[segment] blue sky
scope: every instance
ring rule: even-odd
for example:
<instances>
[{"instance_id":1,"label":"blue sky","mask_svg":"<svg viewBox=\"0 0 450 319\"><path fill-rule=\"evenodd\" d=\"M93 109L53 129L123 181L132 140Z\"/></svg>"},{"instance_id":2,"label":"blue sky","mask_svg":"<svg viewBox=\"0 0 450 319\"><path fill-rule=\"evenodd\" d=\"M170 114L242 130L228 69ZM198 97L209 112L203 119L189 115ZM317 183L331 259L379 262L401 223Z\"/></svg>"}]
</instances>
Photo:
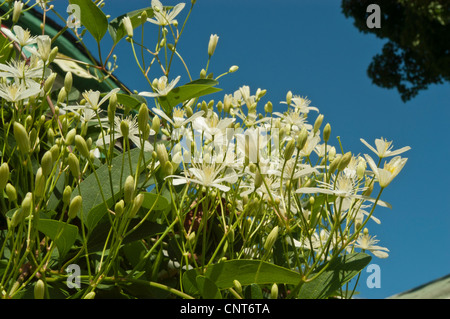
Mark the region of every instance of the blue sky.
<instances>
[{"instance_id":1,"label":"blue sky","mask_svg":"<svg viewBox=\"0 0 450 319\"><path fill-rule=\"evenodd\" d=\"M206 66L207 46L211 34L217 34L220 39L209 70L218 76L232 65L239 65L239 71L222 79L219 86L225 90L216 99L222 98L224 93L231 93L243 85L249 85L253 94L258 88L267 89L266 100L273 101L274 110L280 110L279 101L285 100L286 92L290 90L296 95L307 96L332 126L332 142L339 135L345 149L356 153L374 155L358 139L363 138L373 145L375 138L383 137L394 141L394 148L410 146L411 150L403 155L409 158L404 170L384 192L382 198L393 206L392 210L380 207L376 211L376 216L381 219L381 225L368 224L370 231L380 239L380 245L390 248L390 257L386 259L373 258L371 262L381 266L381 288L368 288L365 282L370 273L363 271L359 287L361 298L384 298L415 287L448 274L450 270L450 253L447 246L450 242L450 205L448 200L450 175L449 164L450 91L448 83L431 87L408 103L402 102L397 91L380 88L372 84L366 73L367 67L375 54L379 53L385 41L370 34L362 34L353 25L353 21L345 18L341 11L340 0L240 0L198 0L179 45L179 50L187 62L194 77ZM116 75L133 90L144 91L149 89L144 79L133 66L130 46L123 40L117 50L119 68ZM129 0L125 9L120 0L109 0L104 10L113 18L125 12L149 6L150 0ZM181 83L189 82L188 76L178 64L172 76L181 75ZM187 0L187 5L178 20L182 22L190 4ZM173 5L179 2L166 0L163 5ZM150 24L147 33L151 37ZM155 73L151 78L161 76Z\"/></svg>"}]
</instances>

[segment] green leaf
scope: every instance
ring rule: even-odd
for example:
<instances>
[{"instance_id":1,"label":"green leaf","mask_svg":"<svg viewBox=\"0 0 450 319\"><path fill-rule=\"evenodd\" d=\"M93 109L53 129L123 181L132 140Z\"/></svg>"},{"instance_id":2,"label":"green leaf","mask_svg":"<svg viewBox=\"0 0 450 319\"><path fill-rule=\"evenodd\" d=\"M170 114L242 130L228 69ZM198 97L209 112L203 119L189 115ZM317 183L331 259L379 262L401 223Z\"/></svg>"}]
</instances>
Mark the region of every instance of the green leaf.
<instances>
[{"instance_id":1,"label":"green leaf","mask_svg":"<svg viewBox=\"0 0 450 319\"><path fill-rule=\"evenodd\" d=\"M207 79L199 79L179 87L173 89L165 96L159 97L159 101L162 107L167 114L170 114L175 106L191 99L196 98L203 96L221 91L221 89L213 87L218 84L218 81Z\"/></svg>"},{"instance_id":2,"label":"green leaf","mask_svg":"<svg viewBox=\"0 0 450 319\"><path fill-rule=\"evenodd\" d=\"M233 280L238 280L242 286L254 284L263 284L280 283L297 285L300 281L300 273L272 264L263 261L255 260L231 260L209 266L204 276L210 279L220 289L233 288ZM183 276L183 285L187 293L195 293L200 291L196 281L197 273L197 269L193 269L186 272Z\"/></svg>"},{"instance_id":3,"label":"green leaf","mask_svg":"<svg viewBox=\"0 0 450 319\"><path fill-rule=\"evenodd\" d=\"M107 164L103 165L96 170L96 174L92 173L85 179L81 183L72 193L72 198L79 194L81 189L82 200L82 215L79 214L88 229L92 230L106 213L108 208L114 204L114 199L118 198L122 190L126 177L132 174L134 175L140 156L141 150L137 148L123 154L125 156L119 155L112 160L111 173ZM139 174L146 165L141 162ZM145 154L146 159L151 160L151 154ZM128 160L129 155L131 159L131 172ZM106 207L102 197L106 200ZM98 184L99 180L101 185Z\"/></svg>"},{"instance_id":4,"label":"green leaf","mask_svg":"<svg viewBox=\"0 0 450 319\"><path fill-rule=\"evenodd\" d=\"M144 196L144 199L142 205L142 207L147 209L148 210L152 209L153 210L163 210L169 207L169 202L165 196L153 193L145 192L141 194L145 195Z\"/></svg>"},{"instance_id":5,"label":"green leaf","mask_svg":"<svg viewBox=\"0 0 450 319\"><path fill-rule=\"evenodd\" d=\"M301 288L298 297L304 299L320 299L327 298L355 276L369 264L371 257L364 253L352 253L338 258L331 262L327 269L316 278L310 282L305 283ZM311 277L320 272L326 264L318 268L311 276Z\"/></svg>"},{"instance_id":6,"label":"green leaf","mask_svg":"<svg viewBox=\"0 0 450 319\"><path fill-rule=\"evenodd\" d=\"M91 34L97 42L100 42L104 35L105 35L108 28L108 21L106 16L100 8L96 6L92 0L69 0L70 4L79 6L80 12L80 17L81 23Z\"/></svg>"},{"instance_id":7,"label":"green leaf","mask_svg":"<svg viewBox=\"0 0 450 319\"><path fill-rule=\"evenodd\" d=\"M74 225L68 224L64 222L59 221L50 219L39 219L37 229L45 235L51 238L55 243L58 249L60 257L63 258L71 248L75 242L78 235L78 227Z\"/></svg>"},{"instance_id":8,"label":"green leaf","mask_svg":"<svg viewBox=\"0 0 450 319\"><path fill-rule=\"evenodd\" d=\"M137 10L121 15L110 21L108 28L110 34L114 44L116 44L123 38L127 35L126 31L122 23L122 19L126 16L130 18L133 28L134 29L142 25L143 23L140 17L143 11L147 11L147 17L151 19L154 15L153 10L151 7L141 9Z\"/></svg>"},{"instance_id":9,"label":"green leaf","mask_svg":"<svg viewBox=\"0 0 450 319\"><path fill-rule=\"evenodd\" d=\"M251 285L246 287L244 295L246 299L263 299L263 296L261 287L257 284L251 284Z\"/></svg>"},{"instance_id":10,"label":"green leaf","mask_svg":"<svg viewBox=\"0 0 450 319\"><path fill-rule=\"evenodd\" d=\"M220 299L223 297L222 296L218 288L215 283L208 278L200 275L196 277L196 283L198 288L201 295L204 299Z\"/></svg>"}]
</instances>

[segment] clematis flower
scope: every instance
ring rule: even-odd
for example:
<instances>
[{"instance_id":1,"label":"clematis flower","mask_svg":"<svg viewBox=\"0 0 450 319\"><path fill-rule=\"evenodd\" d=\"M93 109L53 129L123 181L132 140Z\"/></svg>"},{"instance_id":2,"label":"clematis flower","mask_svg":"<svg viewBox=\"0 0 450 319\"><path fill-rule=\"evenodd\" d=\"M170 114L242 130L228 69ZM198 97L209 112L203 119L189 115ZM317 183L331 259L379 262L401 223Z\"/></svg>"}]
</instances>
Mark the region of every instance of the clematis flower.
<instances>
[{"instance_id":1,"label":"clematis flower","mask_svg":"<svg viewBox=\"0 0 450 319\"><path fill-rule=\"evenodd\" d=\"M41 91L41 88L39 84L31 80L27 82L27 85L23 84L13 83L8 84L4 83L0 83L0 97L1 97L10 102L17 102L21 100L24 100L32 96L38 95Z\"/></svg>"},{"instance_id":2,"label":"clematis flower","mask_svg":"<svg viewBox=\"0 0 450 319\"><path fill-rule=\"evenodd\" d=\"M385 162L384 167L382 168L377 167L374 161L369 155L365 154L368 163L378 180L380 187L384 188L388 186L392 181L400 172L403 168L407 161L407 158L402 158L399 156L394 157L390 162Z\"/></svg>"},{"instance_id":3,"label":"clematis flower","mask_svg":"<svg viewBox=\"0 0 450 319\"><path fill-rule=\"evenodd\" d=\"M374 148L363 139L361 137L360 141L364 144L371 150L380 158L388 157L398 155L411 149L409 146L404 147L395 151L391 151L392 145L392 141L386 141L388 140L382 138L380 139L376 139L375 141L376 149Z\"/></svg>"},{"instance_id":4,"label":"clematis flower","mask_svg":"<svg viewBox=\"0 0 450 319\"><path fill-rule=\"evenodd\" d=\"M36 38L37 47L38 45L37 49L34 47L27 47L26 50L30 52L32 54L37 56L43 60L45 62L47 62L50 56L51 48L51 38L47 35L41 35Z\"/></svg>"},{"instance_id":5,"label":"clematis flower","mask_svg":"<svg viewBox=\"0 0 450 319\"><path fill-rule=\"evenodd\" d=\"M180 76L173 80L168 84L168 80L166 76L163 76L158 79L155 79L152 85L154 90L157 92L143 92L139 93L139 95L147 97L156 97L165 96L173 89L180 79Z\"/></svg>"},{"instance_id":6,"label":"clematis flower","mask_svg":"<svg viewBox=\"0 0 450 319\"><path fill-rule=\"evenodd\" d=\"M21 26L17 25L16 25L12 28L13 32L7 28L3 27L2 26L1 30L7 37L13 41L17 42L21 47L24 47L28 45L36 43L36 38L35 36L31 36L31 34L29 30L24 30Z\"/></svg>"},{"instance_id":7,"label":"clematis flower","mask_svg":"<svg viewBox=\"0 0 450 319\"><path fill-rule=\"evenodd\" d=\"M388 255L389 249L387 248L376 245L379 241L379 240L374 238L377 236L370 236L368 233L367 229L364 229L364 231L357 240L355 244L355 247L370 251L374 255L379 258L386 258L390 255Z\"/></svg>"},{"instance_id":8,"label":"clematis flower","mask_svg":"<svg viewBox=\"0 0 450 319\"><path fill-rule=\"evenodd\" d=\"M177 20L175 20L175 18L181 11L184 7L186 3L180 3L175 6L170 12L166 11L162 4L159 0L152 0L151 3L152 8L154 13L154 18L156 19L148 18L147 21L149 22L158 25L162 26L166 26L172 24L177 24Z\"/></svg>"},{"instance_id":9,"label":"clematis flower","mask_svg":"<svg viewBox=\"0 0 450 319\"><path fill-rule=\"evenodd\" d=\"M170 175L165 178L172 178L173 185L178 185L185 184L191 182L203 186L216 188L222 191L227 192L231 189L229 186L224 185L224 183L228 183L232 184L236 183L239 176L233 169L227 168L223 165L219 165L212 163L203 162L201 163L193 163L193 166L186 171L185 172L185 176L175 175Z\"/></svg>"}]
</instances>

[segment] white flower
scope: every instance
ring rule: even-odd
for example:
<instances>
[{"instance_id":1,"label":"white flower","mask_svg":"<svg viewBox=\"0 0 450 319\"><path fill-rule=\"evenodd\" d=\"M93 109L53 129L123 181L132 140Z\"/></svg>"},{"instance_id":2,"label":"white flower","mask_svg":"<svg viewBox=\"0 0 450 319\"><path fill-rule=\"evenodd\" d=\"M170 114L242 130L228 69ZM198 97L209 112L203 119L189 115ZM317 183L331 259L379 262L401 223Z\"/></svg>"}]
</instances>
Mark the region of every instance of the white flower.
<instances>
[{"instance_id":1,"label":"white flower","mask_svg":"<svg viewBox=\"0 0 450 319\"><path fill-rule=\"evenodd\" d=\"M152 111L156 114L160 116L170 123L174 128L178 128L183 127L190 122L191 122L198 117L203 115L204 111L201 111L197 112L187 119L184 118L184 114L185 114L184 110L178 108L174 108L173 115L173 120L169 117L161 110L157 108L152 108Z\"/></svg>"},{"instance_id":2,"label":"white flower","mask_svg":"<svg viewBox=\"0 0 450 319\"><path fill-rule=\"evenodd\" d=\"M389 249L379 246L375 245L380 241L374 238L377 236L373 236L373 237L369 235L367 229L365 229L363 235L362 233L355 243L355 247L370 251L372 253L377 257L380 258L386 258L389 256L387 252L389 252Z\"/></svg>"},{"instance_id":3,"label":"white flower","mask_svg":"<svg viewBox=\"0 0 450 319\"><path fill-rule=\"evenodd\" d=\"M212 35L211 34L210 39L208 45L208 55L211 56L213 55L218 42L219 38L216 34Z\"/></svg>"},{"instance_id":4,"label":"white flower","mask_svg":"<svg viewBox=\"0 0 450 319\"><path fill-rule=\"evenodd\" d=\"M392 147L393 147L392 142L393 141L388 141L382 138L381 139L377 139L375 140L376 150L369 144L363 139L361 137L361 142L363 143L371 150L380 158L388 157L398 155L411 149L409 146L404 147L395 151L391 151Z\"/></svg>"},{"instance_id":5,"label":"white flower","mask_svg":"<svg viewBox=\"0 0 450 319\"><path fill-rule=\"evenodd\" d=\"M0 76L10 78L23 79L28 80L26 79L38 78L43 75L43 65L42 60L35 58L31 58L29 62L24 60L13 60L4 64L0 64Z\"/></svg>"},{"instance_id":6,"label":"white flower","mask_svg":"<svg viewBox=\"0 0 450 319\"><path fill-rule=\"evenodd\" d=\"M50 56L51 48L51 38L47 35L41 35L36 38L37 45L38 47L37 49L33 47L27 47L26 50L42 59L45 62L47 62Z\"/></svg>"},{"instance_id":7,"label":"white flower","mask_svg":"<svg viewBox=\"0 0 450 319\"><path fill-rule=\"evenodd\" d=\"M306 123L306 119L305 114L296 109L292 110L290 110L285 113L275 112L273 112L273 114L279 116L281 119L283 124L288 125L290 125L291 129L296 131L300 131L303 126L304 126L309 130L313 129L311 125Z\"/></svg>"},{"instance_id":8,"label":"white flower","mask_svg":"<svg viewBox=\"0 0 450 319\"><path fill-rule=\"evenodd\" d=\"M218 115L214 112L207 117L208 118L202 117L198 117L194 120L192 124L194 129L200 131L205 134L205 138L211 139L213 136L222 135L224 134L226 129L235 121L235 118L229 118L219 119Z\"/></svg>"},{"instance_id":9,"label":"white flower","mask_svg":"<svg viewBox=\"0 0 450 319\"><path fill-rule=\"evenodd\" d=\"M165 96L173 89L180 79L180 76L173 80L168 84L168 80L166 76L163 76L158 79L155 79L152 84L153 89L157 92L143 92L139 93L139 95L147 97L156 97Z\"/></svg>"},{"instance_id":10,"label":"white flower","mask_svg":"<svg viewBox=\"0 0 450 319\"><path fill-rule=\"evenodd\" d=\"M29 31L30 30L24 30L21 26L17 25L16 25L12 28L14 32L4 27L1 28L2 32L10 39L16 42L22 47L32 44L36 43L36 37L31 35Z\"/></svg>"},{"instance_id":11,"label":"white flower","mask_svg":"<svg viewBox=\"0 0 450 319\"><path fill-rule=\"evenodd\" d=\"M138 126L137 116L129 116L124 118L117 116L114 119L114 138L115 140L123 136L122 129L121 131L122 121L125 121L128 128L128 139L132 141L134 145L138 147L138 148L142 148L140 133ZM103 146L103 140L105 141L105 145L111 143L113 137L112 132L109 134L99 138L96 142L97 146ZM146 139L144 142L144 150L149 152L153 152L153 147ZM151 130L150 134L155 134L154 130Z\"/></svg>"},{"instance_id":12,"label":"white flower","mask_svg":"<svg viewBox=\"0 0 450 319\"><path fill-rule=\"evenodd\" d=\"M81 105L73 108L86 108L86 107L90 108L95 111L96 110L105 102L107 101L112 94L116 93L121 90L119 88L115 88L108 93L99 101L101 93L98 91L89 90L82 93L83 98L86 100L86 105Z\"/></svg>"},{"instance_id":13,"label":"white flower","mask_svg":"<svg viewBox=\"0 0 450 319\"><path fill-rule=\"evenodd\" d=\"M392 181L400 172L403 168L407 161L407 158L401 158L399 155L390 160L390 162L385 162L383 169L377 166L374 161L369 155L365 154L368 163L378 180L380 187L384 188L388 186Z\"/></svg>"},{"instance_id":14,"label":"white flower","mask_svg":"<svg viewBox=\"0 0 450 319\"><path fill-rule=\"evenodd\" d=\"M152 0L151 4L153 11L155 19L148 18L147 20L148 22L162 26L164 26L177 23L177 19L176 21L175 18L181 11L184 7L186 3L179 3L169 12L168 13L159 0Z\"/></svg>"},{"instance_id":15,"label":"white flower","mask_svg":"<svg viewBox=\"0 0 450 319\"><path fill-rule=\"evenodd\" d=\"M167 176L166 178L173 178L172 182L174 186L184 184L190 182L207 187L211 187L216 188L222 191L227 192L230 190L230 186L223 185L223 183L228 183L232 184L236 183L238 178L238 174L234 170L229 168L226 170L224 165L218 165L214 163L209 163L205 161L201 163L193 163L193 167L191 167L185 172L186 176L172 175Z\"/></svg>"},{"instance_id":16,"label":"white flower","mask_svg":"<svg viewBox=\"0 0 450 319\"><path fill-rule=\"evenodd\" d=\"M8 84L4 83L0 83L0 97L1 97L10 102L17 102L39 94L41 92L41 88L39 84L31 80L27 81L27 86L24 84L12 83Z\"/></svg>"},{"instance_id":17,"label":"white flower","mask_svg":"<svg viewBox=\"0 0 450 319\"><path fill-rule=\"evenodd\" d=\"M292 96L290 105L294 107L297 111L307 114L311 110L313 110L319 112L318 108L311 106L309 106L311 102L309 99L298 96ZM282 101L279 103L286 104L287 104L287 102Z\"/></svg>"}]
</instances>

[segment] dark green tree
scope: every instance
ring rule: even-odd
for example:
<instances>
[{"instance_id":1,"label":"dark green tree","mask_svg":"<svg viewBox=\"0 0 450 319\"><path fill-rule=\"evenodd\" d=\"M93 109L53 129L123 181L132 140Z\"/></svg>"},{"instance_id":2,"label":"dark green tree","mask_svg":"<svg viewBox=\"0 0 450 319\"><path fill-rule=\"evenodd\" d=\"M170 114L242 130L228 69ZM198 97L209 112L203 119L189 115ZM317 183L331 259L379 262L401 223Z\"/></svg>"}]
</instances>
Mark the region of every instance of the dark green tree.
<instances>
[{"instance_id":1,"label":"dark green tree","mask_svg":"<svg viewBox=\"0 0 450 319\"><path fill-rule=\"evenodd\" d=\"M368 75L377 86L388 88L396 88L404 102L413 98L422 90L427 89L430 84L439 84L450 81L450 0L342 0L342 9L345 16L354 19L354 24L361 32L374 34L379 38L388 39L381 52L374 57L367 70ZM377 4L380 8L381 28L368 28L367 19L371 15L372 11L366 12L369 4Z\"/></svg>"}]
</instances>

